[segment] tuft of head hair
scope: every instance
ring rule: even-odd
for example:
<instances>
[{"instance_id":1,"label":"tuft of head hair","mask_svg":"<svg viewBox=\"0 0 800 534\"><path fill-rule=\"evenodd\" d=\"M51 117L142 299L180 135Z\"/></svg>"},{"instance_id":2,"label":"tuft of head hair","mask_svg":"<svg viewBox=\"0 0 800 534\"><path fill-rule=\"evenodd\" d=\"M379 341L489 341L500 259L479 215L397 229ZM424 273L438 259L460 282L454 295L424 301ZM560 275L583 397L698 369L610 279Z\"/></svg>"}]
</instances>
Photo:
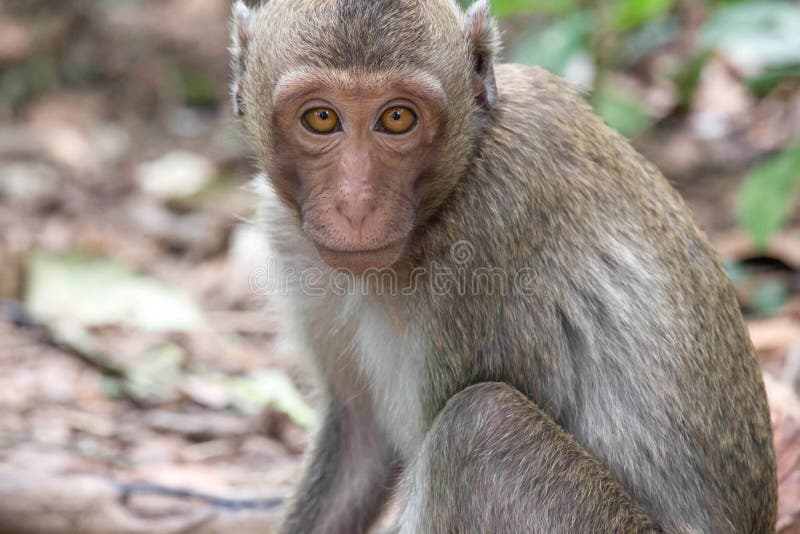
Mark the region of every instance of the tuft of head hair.
<instances>
[{"instance_id":1,"label":"tuft of head hair","mask_svg":"<svg viewBox=\"0 0 800 534\"><path fill-rule=\"evenodd\" d=\"M231 39L230 51L232 64L232 79L231 92L234 114L240 117L244 115L240 84L244 73L247 51L251 35L251 25L253 17L253 10L245 4L244 0L236 0L232 5Z\"/></svg>"},{"instance_id":2,"label":"tuft of head hair","mask_svg":"<svg viewBox=\"0 0 800 534\"><path fill-rule=\"evenodd\" d=\"M476 102L485 109L491 109L498 97L493 67L500 50L499 31L487 0L478 0L463 15L453 0L337 0L333 1L307 0L298 2L279 2L274 4L277 9L304 10L310 13L325 8L324 17L309 17L289 38L290 43L281 42L280 46L289 47L285 52L301 59L305 64L339 69L362 68L367 70L395 68L410 65L434 64L433 70L456 72L430 50L439 44L440 57L451 55L454 37L466 44L469 56L462 58L471 64L472 92ZM271 5L268 0L255 4L253 0L235 0L232 9L231 38L232 79L231 92L234 113L240 117L246 116L241 86L247 64L248 50L253 40L259 12ZM454 15L461 20L451 19L454 25L446 32L436 25L442 22L449 25L448 17ZM460 26L460 35L447 32ZM448 16L446 6L454 10Z\"/></svg>"}]
</instances>

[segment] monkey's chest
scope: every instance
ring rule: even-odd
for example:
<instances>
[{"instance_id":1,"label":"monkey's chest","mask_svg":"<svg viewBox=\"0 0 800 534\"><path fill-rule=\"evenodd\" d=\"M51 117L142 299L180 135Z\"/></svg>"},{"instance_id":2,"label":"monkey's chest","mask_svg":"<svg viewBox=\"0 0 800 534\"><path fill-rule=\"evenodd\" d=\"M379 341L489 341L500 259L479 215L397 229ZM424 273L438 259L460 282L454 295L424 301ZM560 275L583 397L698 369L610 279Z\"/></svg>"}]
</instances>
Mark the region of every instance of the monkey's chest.
<instances>
[{"instance_id":1,"label":"monkey's chest","mask_svg":"<svg viewBox=\"0 0 800 534\"><path fill-rule=\"evenodd\" d=\"M424 346L418 327L412 322L405 322L389 315L385 309L366 301L359 311L357 318L355 357L362 373L369 378L374 409L386 435L406 458L410 458L424 437L422 410L425 375L424 370Z\"/></svg>"}]
</instances>

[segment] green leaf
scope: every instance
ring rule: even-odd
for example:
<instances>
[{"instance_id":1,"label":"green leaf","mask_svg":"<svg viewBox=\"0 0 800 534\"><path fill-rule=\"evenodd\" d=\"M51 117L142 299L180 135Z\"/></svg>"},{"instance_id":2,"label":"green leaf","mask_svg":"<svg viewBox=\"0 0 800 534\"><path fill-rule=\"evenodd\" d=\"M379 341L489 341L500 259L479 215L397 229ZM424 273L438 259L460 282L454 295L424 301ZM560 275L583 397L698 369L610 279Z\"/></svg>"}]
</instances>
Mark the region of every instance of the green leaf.
<instances>
[{"instance_id":1,"label":"green leaf","mask_svg":"<svg viewBox=\"0 0 800 534\"><path fill-rule=\"evenodd\" d=\"M749 232L759 248L766 248L772 236L784 226L793 212L800 193L800 142L777 156L755 167L747 176L739 195L738 210L740 223L745 230Z\"/></svg>"},{"instance_id":2,"label":"green leaf","mask_svg":"<svg viewBox=\"0 0 800 534\"><path fill-rule=\"evenodd\" d=\"M25 300L29 311L35 318L48 324L63 321L75 323L87 327L111 325L124 325L138 330L155 331L193 331L203 326L204 320L202 312L190 296L181 290L136 273L127 267L109 259L91 258L77 254L59 255L36 253L29 259Z\"/></svg>"},{"instance_id":3,"label":"green leaf","mask_svg":"<svg viewBox=\"0 0 800 534\"><path fill-rule=\"evenodd\" d=\"M679 70L672 76L672 80L678 90L679 100L679 105L683 108L688 108L692 102L692 98L699 84L703 70L711 57L711 53L705 52L696 55L684 61Z\"/></svg>"},{"instance_id":4,"label":"green leaf","mask_svg":"<svg viewBox=\"0 0 800 534\"><path fill-rule=\"evenodd\" d=\"M124 387L137 398L144 399L154 402L164 402L177 398L179 386L184 379L182 367L185 356L185 352L182 347L172 344L163 344L148 351L143 361L133 368L129 370L127 379Z\"/></svg>"},{"instance_id":5,"label":"green leaf","mask_svg":"<svg viewBox=\"0 0 800 534\"><path fill-rule=\"evenodd\" d=\"M639 61L646 56L677 40L680 36L681 28L678 16L666 16L645 24L640 28L625 37L621 42L620 49L625 65L631 65Z\"/></svg>"},{"instance_id":6,"label":"green leaf","mask_svg":"<svg viewBox=\"0 0 800 534\"><path fill-rule=\"evenodd\" d=\"M800 6L787 2L765 1L763 2L746 2L728 5L719 9L703 28L699 43L702 50L708 51L714 49L723 51L726 58L742 71L753 75L767 68L780 67L800 62Z\"/></svg>"},{"instance_id":7,"label":"green leaf","mask_svg":"<svg viewBox=\"0 0 800 534\"><path fill-rule=\"evenodd\" d=\"M578 5L578 0L492 0L491 5L492 11L496 17L505 17L522 14L531 13L547 13L552 14L565 13L576 9ZM461 0L461 5L466 8L473 4L474 0Z\"/></svg>"},{"instance_id":8,"label":"green leaf","mask_svg":"<svg viewBox=\"0 0 800 534\"><path fill-rule=\"evenodd\" d=\"M234 402L240 410L246 413L257 413L268 406L288 415L295 423L303 427L308 427L314 422L315 412L307 405L286 374L277 370L265 370L256 372L244 377L227 379L228 387L232 388L236 398Z\"/></svg>"},{"instance_id":9,"label":"green leaf","mask_svg":"<svg viewBox=\"0 0 800 534\"><path fill-rule=\"evenodd\" d=\"M740 286L745 282L747 278L747 274L741 263L734 261L728 261L724 263L724 268L727 275L730 279L734 286Z\"/></svg>"},{"instance_id":10,"label":"green leaf","mask_svg":"<svg viewBox=\"0 0 800 534\"><path fill-rule=\"evenodd\" d=\"M519 43L512 52L512 61L538 65L556 74L563 75L566 68L572 58L581 53L587 53L590 47L594 16L591 11L579 11L556 22L543 31L534 31Z\"/></svg>"},{"instance_id":11,"label":"green leaf","mask_svg":"<svg viewBox=\"0 0 800 534\"><path fill-rule=\"evenodd\" d=\"M764 280L758 286L753 296L752 306L757 317L764 317L774 315L785 305L790 296L791 288L777 280Z\"/></svg>"},{"instance_id":12,"label":"green leaf","mask_svg":"<svg viewBox=\"0 0 800 534\"><path fill-rule=\"evenodd\" d=\"M670 11L675 6L675 0L619 0L612 8L612 20L614 29L618 31L626 31L640 26L661 17Z\"/></svg>"},{"instance_id":13,"label":"green leaf","mask_svg":"<svg viewBox=\"0 0 800 534\"><path fill-rule=\"evenodd\" d=\"M179 72L181 85L184 95L185 102L187 106L208 107L212 107L218 104L220 99L215 85L211 79L204 73L198 70L191 70L187 69Z\"/></svg>"},{"instance_id":14,"label":"green leaf","mask_svg":"<svg viewBox=\"0 0 800 534\"><path fill-rule=\"evenodd\" d=\"M752 92L759 96L765 96L779 85L784 82L791 80L800 81L800 63L781 67L769 68L757 75L746 80L747 85Z\"/></svg>"},{"instance_id":15,"label":"green leaf","mask_svg":"<svg viewBox=\"0 0 800 534\"><path fill-rule=\"evenodd\" d=\"M618 89L611 87L604 87L595 92L592 102L596 111L604 120L610 126L625 136L631 138L635 137L647 129L652 122L644 107L635 100Z\"/></svg>"}]
</instances>

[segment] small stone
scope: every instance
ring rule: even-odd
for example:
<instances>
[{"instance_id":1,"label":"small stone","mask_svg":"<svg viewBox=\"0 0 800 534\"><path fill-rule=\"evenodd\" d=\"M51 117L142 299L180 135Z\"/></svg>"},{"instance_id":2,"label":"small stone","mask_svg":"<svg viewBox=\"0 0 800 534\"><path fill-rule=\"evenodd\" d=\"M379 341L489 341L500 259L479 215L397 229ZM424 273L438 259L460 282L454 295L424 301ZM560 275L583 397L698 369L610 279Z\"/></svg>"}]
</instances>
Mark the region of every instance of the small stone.
<instances>
[{"instance_id":1,"label":"small stone","mask_svg":"<svg viewBox=\"0 0 800 534\"><path fill-rule=\"evenodd\" d=\"M173 151L158 159L150 162L141 164L136 171L137 180L142 190L162 200L172 200L190 197L202 191L214 178L216 174L216 169L214 165L209 159L193 153L184 151Z\"/></svg>"}]
</instances>

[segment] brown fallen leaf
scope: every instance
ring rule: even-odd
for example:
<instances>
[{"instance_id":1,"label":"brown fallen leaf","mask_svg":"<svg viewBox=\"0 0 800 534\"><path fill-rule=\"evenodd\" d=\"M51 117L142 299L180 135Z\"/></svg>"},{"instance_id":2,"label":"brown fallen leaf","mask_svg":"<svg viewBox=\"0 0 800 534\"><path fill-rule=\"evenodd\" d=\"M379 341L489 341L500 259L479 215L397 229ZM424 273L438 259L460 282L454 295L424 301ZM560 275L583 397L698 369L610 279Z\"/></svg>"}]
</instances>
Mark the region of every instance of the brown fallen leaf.
<instances>
[{"instance_id":1,"label":"brown fallen leaf","mask_svg":"<svg viewBox=\"0 0 800 534\"><path fill-rule=\"evenodd\" d=\"M791 345L800 344L800 323L791 318L783 317L778 317L759 321L749 322L748 326L753 344L758 352L768 352L778 350L782 350Z\"/></svg>"},{"instance_id":2,"label":"brown fallen leaf","mask_svg":"<svg viewBox=\"0 0 800 534\"><path fill-rule=\"evenodd\" d=\"M237 415L221 412L204 411L193 413L182 413L164 410L152 410L145 417L146 424L153 429L163 432L179 433L194 441L207 441L219 438L245 436L253 433L256 429L256 422Z\"/></svg>"},{"instance_id":3,"label":"brown fallen leaf","mask_svg":"<svg viewBox=\"0 0 800 534\"><path fill-rule=\"evenodd\" d=\"M771 413L777 464L779 498L777 532L781 534L795 533L800 523L800 400L796 393L766 373L764 377Z\"/></svg>"},{"instance_id":4,"label":"brown fallen leaf","mask_svg":"<svg viewBox=\"0 0 800 534\"><path fill-rule=\"evenodd\" d=\"M800 273L800 230L788 229L772 237L768 246L765 250L760 251L755 248L752 238L746 232L737 229L723 234L714 240L714 245L724 260L730 261L759 256L765 256L779 260Z\"/></svg>"},{"instance_id":5,"label":"brown fallen leaf","mask_svg":"<svg viewBox=\"0 0 800 534\"><path fill-rule=\"evenodd\" d=\"M20 22L10 18L0 19L0 65L9 64L23 60L27 56L31 49L33 38L30 31L23 26Z\"/></svg>"}]
</instances>

